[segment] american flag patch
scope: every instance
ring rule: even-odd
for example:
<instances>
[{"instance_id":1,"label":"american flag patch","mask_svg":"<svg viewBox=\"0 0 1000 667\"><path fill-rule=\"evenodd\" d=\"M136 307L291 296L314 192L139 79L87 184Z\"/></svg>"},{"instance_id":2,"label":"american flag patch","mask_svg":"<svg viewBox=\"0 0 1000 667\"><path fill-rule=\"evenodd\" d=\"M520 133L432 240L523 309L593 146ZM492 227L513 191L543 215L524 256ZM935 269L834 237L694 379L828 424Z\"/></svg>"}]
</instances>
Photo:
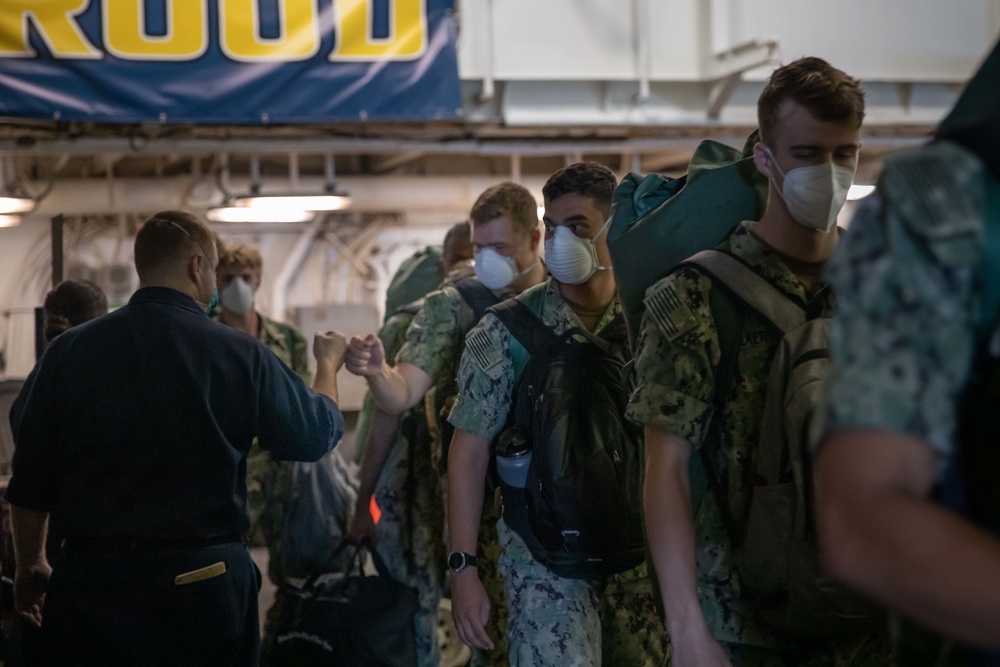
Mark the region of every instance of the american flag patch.
<instances>
[{"instance_id":1,"label":"american flag patch","mask_svg":"<svg viewBox=\"0 0 1000 667\"><path fill-rule=\"evenodd\" d=\"M502 355L498 346L492 344L490 335L484 330L480 330L473 333L467 340L466 347L482 370L488 373L502 361Z\"/></svg>"},{"instance_id":2,"label":"american flag patch","mask_svg":"<svg viewBox=\"0 0 1000 667\"><path fill-rule=\"evenodd\" d=\"M697 326L697 321L690 310L677 294L672 284L667 284L646 298L644 302L648 313L652 319L663 331L667 337L671 341Z\"/></svg>"}]
</instances>

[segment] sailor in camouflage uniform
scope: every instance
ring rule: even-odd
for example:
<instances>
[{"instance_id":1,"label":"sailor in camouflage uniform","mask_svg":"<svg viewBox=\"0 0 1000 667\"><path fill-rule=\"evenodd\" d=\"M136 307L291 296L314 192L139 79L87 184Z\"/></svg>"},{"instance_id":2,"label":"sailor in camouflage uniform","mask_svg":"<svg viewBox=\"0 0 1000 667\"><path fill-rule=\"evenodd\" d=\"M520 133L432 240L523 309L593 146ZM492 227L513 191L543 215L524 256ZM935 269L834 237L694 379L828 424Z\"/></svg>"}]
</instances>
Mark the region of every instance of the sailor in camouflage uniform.
<instances>
[{"instance_id":1,"label":"sailor in camouflage uniform","mask_svg":"<svg viewBox=\"0 0 1000 667\"><path fill-rule=\"evenodd\" d=\"M817 510L821 544L834 575L914 620L895 619L894 638L899 666L1000 665L1000 518L997 506L967 504L971 484L995 485L1000 472L995 457L967 477L965 461L982 456L972 442L982 432L987 441L978 447L995 449L996 430L987 426L984 411L970 411L962 420L959 400L972 376L976 351L987 350L995 360L1000 288L1000 44L996 45L937 132L938 142L888 158L875 195L865 201L829 274L840 298L832 332L832 377L828 387L826 435L816 459Z\"/></svg>"},{"instance_id":2,"label":"sailor in camouflage uniform","mask_svg":"<svg viewBox=\"0 0 1000 667\"><path fill-rule=\"evenodd\" d=\"M509 608L507 636L510 647L510 664L517 667L614 665L657 666L667 664L670 645L655 613L652 589L645 565L595 581L559 577L533 558L523 539L501 519L498 524L501 542L500 568L504 578ZM459 394L449 419L456 429L449 464L449 530L453 549L475 556L475 533L480 524L479 504L491 453L490 443L506 425L514 396L514 370L510 355L510 333L495 315L489 314L469 333L459 372ZM540 318L558 334L577 326L598 333L621 311L612 276L604 231L616 178L608 168L593 163L572 165L552 176L543 192L545 196L546 254L550 270L557 279L556 250L549 244L557 227L589 246L593 255L591 270L582 276L565 275L563 283L552 278L522 293L517 299L540 304ZM453 576L453 613L460 638L471 647L489 647L497 638L485 627L490 612L476 567L463 567Z\"/></svg>"},{"instance_id":3,"label":"sailor in camouflage uniform","mask_svg":"<svg viewBox=\"0 0 1000 667\"><path fill-rule=\"evenodd\" d=\"M219 321L255 337L307 383L312 383L308 361L308 344L304 335L294 326L268 318L254 309L255 295L261 285L263 261L259 251L249 245L237 242L224 247L221 243L217 277L220 300ZM265 659L273 640L274 610L278 610L285 576L281 569L280 540L290 481L290 464L274 460L269 453L260 448L255 438L247 457L247 503L254 543L262 538L268 549L268 577L278 586L275 603L267 612L262 647Z\"/></svg>"},{"instance_id":4,"label":"sailor in camouflage uniform","mask_svg":"<svg viewBox=\"0 0 1000 667\"><path fill-rule=\"evenodd\" d=\"M368 412L369 427L359 478L359 496L348 534L353 542L373 545L381 556L392 578L417 589L420 608L414 620L416 635L418 666L423 667L439 667L441 655L437 639L438 609L442 593L446 563L444 539L444 510L439 474L431 453L431 439L422 401L400 415L391 415L377 408L370 396L366 396L363 412ZM442 268L447 283L465 275L454 267L472 257L468 223L461 223L450 229L443 243ZM422 299L391 314L378 334L388 358L393 359L405 341L407 330L423 303ZM373 493L382 516L377 526L373 522L369 507Z\"/></svg>"},{"instance_id":5,"label":"sailor in camouflage uniform","mask_svg":"<svg viewBox=\"0 0 1000 667\"><path fill-rule=\"evenodd\" d=\"M382 409L391 414L397 414L415 406L432 387L442 402L456 394L455 379L464 336L476 323L475 312L453 285L447 285L427 296L421 309L408 329L405 343L392 367L386 362L384 349L374 336L352 339L345 365L350 371L367 379L370 392ZM540 281L545 273L539 258L540 240L535 199L525 188L512 183L502 183L487 190L478 199L471 212L472 242L476 257L476 275L493 288L497 296L510 296ZM503 634L506 615L502 583L495 566L499 550L497 534L489 518L498 516L491 499L483 504L484 521L479 546L484 576L490 589L489 604L495 608L493 633ZM472 665L507 665L506 648L500 645L474 652ZM503 218L501 225L488 224Z\"/></svg>"},{"instance_id":6,"label":"sailor in camouflage uniform","mask_svg":"<svg viewBox=\"0 0 1000 667\"><path fill-rule=\"evenodd\" d=\"M221 247L217 276L221 308L216 318L222 323L254 336L308 384L311 380L308 358L308 346L305 336L294 326L268 318L255 309L255 296L261 284L262 274L262 258L256 248L238 242ZM287 491L287 481L282 473L288 469L288 464L275 461L254 441L247 462L248 508L252 527L260 530L265 537L270 556L269 575L276 584L284 579L276 567L280 559L277 552L281 521L284 514L284 502Z\"/></svg>"},{"instance_id":7,"label":"sailor in camouflage uniform","mask_svg":"<svg viewBox=\"0 0 1000 667\"><path fill-rule=\"evenodd\" d=\"M715 379L720 359L719 335L710 305L713 281L693 266L684 265L648 289L636 354L637 387L630 400L628 416L646 427L645 503L647 531L673 645L675 664L681 667L811 665L883 665L888 660L888 642L882 635L832 643L792 644L757 622L742 597L742 584L732 559L732 546L721 511L743 526L753 487L767 375L780 337L752 312L745 316L733 381L720 414L715 414ZM830 316L834 297L821 280L821 267L837 246L836 214L843 204L857 164L864 100L858 82L819 59L807 58L776 70L760 98L761 141L754 149L755 166L771 181L768 203L760 222L744 222L719 249L732 255L812 314ZM694 498L688 464L695 449L703 445L712 419L721 419L715 472L729 506L720 508L711 491ZM814 186L820 196L813 201L798 185L817 172L832 189Z\"/></svg>"}]
</instances>

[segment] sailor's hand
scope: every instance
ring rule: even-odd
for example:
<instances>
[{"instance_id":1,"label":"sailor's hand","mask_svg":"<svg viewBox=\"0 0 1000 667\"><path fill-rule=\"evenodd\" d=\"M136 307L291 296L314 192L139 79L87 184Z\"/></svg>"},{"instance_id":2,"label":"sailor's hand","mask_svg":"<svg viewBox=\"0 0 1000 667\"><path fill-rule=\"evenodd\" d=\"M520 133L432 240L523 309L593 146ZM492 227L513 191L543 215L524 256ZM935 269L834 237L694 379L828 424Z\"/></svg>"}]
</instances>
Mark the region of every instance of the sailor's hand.
<instances>
[{"instance_id":1,"label":"sailor's hand","mask_svg":"<svg viewBox=\"0 0 1000 667\"><path fill-rule=\"evenodd\" d=\"M29 564L24 566L19 565L15 573L14 586L14 600L15 612L33 626L37 628L41 628L45 594L52 570L46 561L33 565Z\"/></svg>"},{"instance_id":2,"label":"sailor's hand","mask_svg":"<svg viewBox=\"0 0 1000 667\"><path fill-rule=\"evenodd\" d=\"M365 546L372 549L377 543L377 533L376 526L370 511L370 501L362 503L360 497L356 505L357 508L355 514L350 523L348 531L348 540L352 543L358 546Z\"/></svg>"},{"instance_id":3,"label":"sailor's hand","mask_svg":"<svg viewBox=\"0 0 1000 667\"><path fill-rule=\"evenodd\" d=\"M385 351L380 339L372 333L364 338L352 337L348 346L345 365L352 374L368 378L381 374L385 360Z\"/></svg>"},{"instance_id":4,"label":"sailor's hand","mask_svg":"<svg viewBox=\"0 0 1000 667\"><path fill-rule=\"evenodd\" d=\"M318 363L331 363L338 371L344 363L348 347L348 343L346 337L341 333L334 331L318 332L314 338L314 354Z\"/></svg>"},{"instance_id":5,"label":"sailor's hand","mask_svg":"<svg viewBox=\"0 0 1000 667\"><path fill-rule=\"evenodd\" d=\"M471 648L483 650L492 650L495 646L486 631L485 626L489 619L491 607L488 596L480 579L476 568L470 567L458 573L452 573L452 616L460 640Z\"/></svg>"}]
</instances>

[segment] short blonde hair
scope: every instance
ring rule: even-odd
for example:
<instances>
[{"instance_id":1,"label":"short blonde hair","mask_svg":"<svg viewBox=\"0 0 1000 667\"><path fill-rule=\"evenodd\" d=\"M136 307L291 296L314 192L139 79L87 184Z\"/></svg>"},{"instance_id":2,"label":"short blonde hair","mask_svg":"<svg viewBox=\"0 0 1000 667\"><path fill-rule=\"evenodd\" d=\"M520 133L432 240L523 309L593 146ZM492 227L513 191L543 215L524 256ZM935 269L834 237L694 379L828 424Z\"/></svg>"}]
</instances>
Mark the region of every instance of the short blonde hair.
<instances>
[{"instance_id":1,"label":"short blonde hair","mask_svg":"<svg viewBox=\"0 0 1000 667\"><path fill-rule=\"evenodd\" d=\"M258 250L247 244L240 242L236 242L222 247L219 258L219 270L235 268L249 270L261 270L263 262L262 257Z\"/></svg>"},{"instance_id":2,"label":"short blonde hair","mask_svg":"<svg viewBox=\"0 0 1000 667\"><path fill-rule=\"evenodd\" d=\"M512 182L503 182L489 188L479 196L470 213L471 225L475 227L486 224L498 217L505 216L511 220L515 229L524 234L529 234L538 227L538 205L532 194L527 189L520 185Z\"/></svg>"}]
</instances>

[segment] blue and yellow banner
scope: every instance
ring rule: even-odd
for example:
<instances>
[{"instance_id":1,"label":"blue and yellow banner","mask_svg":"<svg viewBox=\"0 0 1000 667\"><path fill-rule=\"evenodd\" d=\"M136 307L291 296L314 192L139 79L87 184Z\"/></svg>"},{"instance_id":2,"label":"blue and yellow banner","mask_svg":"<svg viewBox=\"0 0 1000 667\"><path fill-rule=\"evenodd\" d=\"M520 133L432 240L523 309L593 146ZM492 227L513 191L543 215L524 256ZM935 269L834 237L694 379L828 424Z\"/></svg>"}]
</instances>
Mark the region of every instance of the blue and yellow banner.
<instances>
[{"instance_id":1,"label":"blue and yellow banner","mask_svg":"<svg viewBox=\"0 0 1000 667\"><path fill-rule=\"evenodd\" d=\"M454 118L461 113L452 0L1 0L0 5L0 116L105 122L224 123L282 123L360 120L418 120Z\"/></svg>"}]
</instances>

